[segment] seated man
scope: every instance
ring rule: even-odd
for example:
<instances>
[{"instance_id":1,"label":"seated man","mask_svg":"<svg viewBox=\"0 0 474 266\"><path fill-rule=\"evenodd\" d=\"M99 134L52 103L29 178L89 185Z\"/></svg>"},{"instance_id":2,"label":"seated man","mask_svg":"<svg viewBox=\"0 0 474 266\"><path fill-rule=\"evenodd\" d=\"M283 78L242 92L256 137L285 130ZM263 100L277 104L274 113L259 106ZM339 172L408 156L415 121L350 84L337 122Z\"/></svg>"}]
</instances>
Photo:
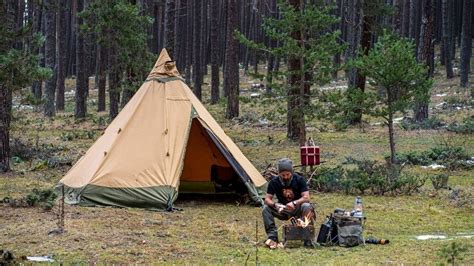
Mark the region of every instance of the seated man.
<instances>
[{"instance_id":1,"label":"seated man","mask_svg":"<svg viewBox=\"0 0 474 266\"><path fill-rule=\"evenodd\" d=\"M305 179L301 176L293 173L293 169L292 160L285 158L278 161L278 171L279 175L272 178L268 185L267 193L265 197L265 205L262 212L265 229L269 239L265 243L269 248L273 249L277 247L278 243L278 232L275 223L274 216L281 220L287 220L293 217L304 219L306 217L312 220L315 218L313 206L309 203L310 198L307 184ZM278 203L273 202L273 197L276 193ZM311 241L305 242L305 246L311 246Z\"/></svg>"}]
</instances>

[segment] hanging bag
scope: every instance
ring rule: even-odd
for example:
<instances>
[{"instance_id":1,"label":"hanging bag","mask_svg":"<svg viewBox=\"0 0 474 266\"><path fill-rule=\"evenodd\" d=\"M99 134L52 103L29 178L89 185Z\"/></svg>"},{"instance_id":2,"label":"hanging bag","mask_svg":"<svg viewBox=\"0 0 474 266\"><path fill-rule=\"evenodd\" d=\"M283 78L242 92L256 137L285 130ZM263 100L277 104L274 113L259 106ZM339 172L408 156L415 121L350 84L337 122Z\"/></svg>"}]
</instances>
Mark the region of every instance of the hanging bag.
<instances>
[{"instance_id":1,"label":"hanging bag","mask_svg":"<svg viewBox=\"0 0 474 266\"><path fill-rule=\"evenodd\" d=\"M305 145L300 147L301 163L301 165L306 166L316 165L320 165L320 147L315 145L314 141L311 137L306 141Z\"/></svg>"}]
</instances>

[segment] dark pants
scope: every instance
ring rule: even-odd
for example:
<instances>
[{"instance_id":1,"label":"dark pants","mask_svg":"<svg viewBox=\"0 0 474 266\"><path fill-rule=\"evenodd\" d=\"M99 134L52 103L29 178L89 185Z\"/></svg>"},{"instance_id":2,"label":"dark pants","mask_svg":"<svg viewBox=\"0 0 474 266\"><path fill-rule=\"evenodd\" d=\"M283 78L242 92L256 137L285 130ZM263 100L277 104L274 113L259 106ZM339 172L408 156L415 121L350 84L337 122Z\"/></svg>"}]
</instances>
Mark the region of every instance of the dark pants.
<instances>
[{"instance_id":1,"label":"dark pants","mask_svg":"<svg viewBox=\"0 0 474 266\"><path fill-rule=\"evenodd\" d=\"M315 220L314 210L313 206L309 203L304 203L297 207L294 212L290 214L288 213L279 213L275 208L265 205L262 212L263 220L265 228L268 238L278 242L278 232L275 223L274 216L281 220L287 220L292 217L303 218L311 213L312 213L312 220Z\"/></svg>"}]
</instances>

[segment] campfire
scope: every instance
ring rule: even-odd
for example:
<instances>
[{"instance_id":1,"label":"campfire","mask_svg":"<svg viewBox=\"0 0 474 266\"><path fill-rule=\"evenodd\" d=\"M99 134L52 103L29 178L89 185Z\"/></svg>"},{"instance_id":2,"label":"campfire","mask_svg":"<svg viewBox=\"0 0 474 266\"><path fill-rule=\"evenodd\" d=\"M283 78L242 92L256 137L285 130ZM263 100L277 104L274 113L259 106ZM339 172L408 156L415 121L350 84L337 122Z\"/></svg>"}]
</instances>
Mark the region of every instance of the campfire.
<instances>
[{"instance_id":1,"label":"campfire","mask_svg":"<svg viewBox=\"0 0 474 266\"><path fill-rule=\"evenodd\" d=\"M299 227L306 228L309 224L310 226L311 220L311 214L307 214L302 220L302 218L298 218L292 217L289 219L290 224L294 226Z\"/></svg>"}]
</instances>

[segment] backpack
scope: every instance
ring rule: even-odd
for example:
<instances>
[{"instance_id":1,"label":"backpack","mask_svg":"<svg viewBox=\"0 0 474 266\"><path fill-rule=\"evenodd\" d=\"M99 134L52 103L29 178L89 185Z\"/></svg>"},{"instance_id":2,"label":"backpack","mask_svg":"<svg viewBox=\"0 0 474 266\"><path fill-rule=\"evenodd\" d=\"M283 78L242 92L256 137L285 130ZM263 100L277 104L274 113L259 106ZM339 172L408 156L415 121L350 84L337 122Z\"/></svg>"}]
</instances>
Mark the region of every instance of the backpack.
<instances>
[{"instance_id":1,"label":"backpack","mask_svg":"<svg viewBox=\"0 0 474 266\"><path fill-rule=\"evenodd\" d=\"M363 243L363 239L362 234L363 233L362 220L361 218L357 218L350 216L338 215L334 215L334 223L337 228L337 233L338 245L346 247L353 247Z\"/></svg>"},{"instance_id":2,"label":"backpack","mask_svg":"<svg viewBox=\"0 0 474 266\"><path fill-rule=\"evenodd\" d=\"M362 234L363 232L362 219L350 216L346 216L343 212L335 211L334 213L327 217L326 221L321 225L319 233L317 238L317 242L322 245L333 245L337 244L341 246L348 247L353 247L363 243L363 239Z\"/></svg>"}]
</instances>

